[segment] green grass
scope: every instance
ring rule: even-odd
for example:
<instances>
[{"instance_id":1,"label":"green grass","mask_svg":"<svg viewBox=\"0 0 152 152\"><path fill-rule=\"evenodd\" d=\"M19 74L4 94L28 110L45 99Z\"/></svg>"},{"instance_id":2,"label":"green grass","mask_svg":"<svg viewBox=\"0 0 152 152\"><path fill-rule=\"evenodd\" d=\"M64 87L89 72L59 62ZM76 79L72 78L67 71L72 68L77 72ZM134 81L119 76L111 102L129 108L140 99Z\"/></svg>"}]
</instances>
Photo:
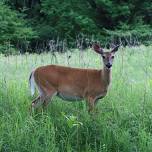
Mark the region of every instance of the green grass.
<instances>
[{"instance_id":1,"label":"green grass","mask_svg":"<svg viewBox=\"0 0 152 152\"><path fill-rule=\"evenodd\" d=\"M30 94L28 83L28 78L31 70L39 66L49 64L59 64L73 67L92 68L98 68L102 67L100 56L90 50L83 53L82 58L77 50L74 53L68 52L64 54L56 54L57 58L56 60L51 54L31 55L10 56L8 57L0 56L0 151L3 152L82 152L151 152L152 148L152 58L152 47L145 47L143 46L135 48L121 48L116 56L113 67L113 72L111 87L106 97L98 102L97 106L98 112L91 115L88 114L85 102L66 102L56 97L53 100L46 111L41 111L32 116L29 113L29 107L33 98ZM70 59L66 58L71 55Z\"/></svg>"}]
</instances>

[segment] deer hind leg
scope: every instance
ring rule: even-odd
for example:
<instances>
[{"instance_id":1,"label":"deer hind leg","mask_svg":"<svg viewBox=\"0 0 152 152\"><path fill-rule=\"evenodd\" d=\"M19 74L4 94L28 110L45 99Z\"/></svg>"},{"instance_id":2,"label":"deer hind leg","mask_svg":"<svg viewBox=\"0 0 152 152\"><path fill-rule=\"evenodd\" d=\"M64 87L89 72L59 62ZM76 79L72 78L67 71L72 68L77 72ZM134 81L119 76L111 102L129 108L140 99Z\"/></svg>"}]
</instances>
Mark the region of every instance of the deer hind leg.
<instances>
[{"instance_id":1,"label":"deer hind leg","mask_svg":"<svg viewBox=\"0 0 152 152\"><path fill-rule=\"evenodd\" d=\"M54 94L55 96L55 91L51 91L53 92L50 92L42 96L38 96L37 98L32 101L32 104L30 108L30 112L32 112L32 110L36 109L42 105L44 109L45 108L46 108L50 100L49 99L53 97Z\"/></svg>"},{"instance_id":2,"label":"deer hind leg","mask_svg":"<svg viewBox=\"0 0 152 152\"><path fill-rule=\"evenodd\" d=\"M39 95L37 98L32 101L31 108L34 108L35 109L39 107L44 101L45 97L45 92L42 88L38 87Z\"/></svg>"},{"instance_id":3,"label":"deer hind leg","mask_svg":"<svg viewBox=\"0 0 152 152\"><path fill-rule=\"evenodd\" d=\"M34 100L32 102L32 107L35 108L36 108L43 104L45 106L47 106L49 102L49 99L53 97L53 95L55 95L57 91L55 89L51 88L46 88L48 89L44 88L41 87L40 95Z\"/></svg>"},{"instance_id":4,"label":"deer hind leg","mask_svg":"<svg viewBox=\"0 0 152 152\"><path fill-rule=\"evenodd\" d=\"M31 105L29 109L30 111L31 114L32 112L32 111L40 106L43 100L44 99L40 96L37 97L37 98L33 100Z\"/></svg>"},{"instance_id":5,"label":"deer hind leg","mask_svg":"<svg viewBox=\"0 0 152 152\"><path fill-rule=\"evenodd\" d=\"M41 104L42 106L42 104L45 100L45 96L38 96L37 98L32 101L32 106L34 109L39 107Z\"/></svg>"},{"instance_id":6,"label":"deer hind leg","mask_svg":"<svg viewBox=\"0 0 152 152\"><path fill-rule=\"evenodd\" d=\"M51 91L50 89L48 93L47 91L47 97L46 95L45 99L43 103L43 106L44 108L47 107L47 106L52 99L54 95L55 96L57 93L57 91L55 89L51 89ZM49 99L50 99L50 100L49 101Z\"/></svg>"}]
</instances>

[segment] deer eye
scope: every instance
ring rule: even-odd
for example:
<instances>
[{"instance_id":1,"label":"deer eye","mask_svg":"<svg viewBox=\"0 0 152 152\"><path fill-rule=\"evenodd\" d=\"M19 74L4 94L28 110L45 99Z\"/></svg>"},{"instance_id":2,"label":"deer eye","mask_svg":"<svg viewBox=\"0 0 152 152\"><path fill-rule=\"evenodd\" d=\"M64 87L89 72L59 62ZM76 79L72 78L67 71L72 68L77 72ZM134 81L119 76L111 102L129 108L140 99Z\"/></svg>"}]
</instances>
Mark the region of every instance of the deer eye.
<instances>
[{"instance_id":1,"label":"deer eye","mask_svg":"<svg viewBox=\"0 0 152 152\"><path fill-rule=\"evenodd\" d=\"M103 59L107 58L104 56L103 56L102 55Z\"/></svg>"},{"instance_id":2,"label":"deer eye","mask_svg":"<svg viewBox=\"0 0 152 152\"><path fill-rule=\"evenodd\" d=\"M113 59L114 59L114 56L110 57Z\"/></svg>"}]
</instances>

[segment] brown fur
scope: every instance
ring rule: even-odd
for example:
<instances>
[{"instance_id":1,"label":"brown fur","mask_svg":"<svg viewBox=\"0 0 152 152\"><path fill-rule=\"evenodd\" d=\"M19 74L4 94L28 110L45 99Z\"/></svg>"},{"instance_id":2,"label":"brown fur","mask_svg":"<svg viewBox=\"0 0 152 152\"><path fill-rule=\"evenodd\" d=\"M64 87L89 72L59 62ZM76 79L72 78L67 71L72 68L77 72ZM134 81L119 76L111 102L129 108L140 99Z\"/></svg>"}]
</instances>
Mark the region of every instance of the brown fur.
<instances>
[{"instance_id":1,"label":"brown fur","mask_svg":"<svg viewBox=\"0 0 152 152\"><path fill-rule=\"evenodd\" d=\"M49 99L47 98L51 98L54 95L63 94L68 95L72 97L78 97L82 99L86 99L87 102L89 106L89 111L92 111L97 100L106 96L111 79L111 68L107 68L105 64L102 70L91 69L87 69L73 68L55 65L46 65L48 66L43 66L38 68L33 72L34 76L34 79L36 84L41 91L43 93L32 102L32 107L36 107L36 105L40 102L47 106ZM104 55L106 55L108 59L103 59L105 63L110 60L111 56L109 56L109 52L105 52ZM112 55L115 52L111 52ZM103 55L103 52L100 53Z\"/></svg>"}]
</instances>

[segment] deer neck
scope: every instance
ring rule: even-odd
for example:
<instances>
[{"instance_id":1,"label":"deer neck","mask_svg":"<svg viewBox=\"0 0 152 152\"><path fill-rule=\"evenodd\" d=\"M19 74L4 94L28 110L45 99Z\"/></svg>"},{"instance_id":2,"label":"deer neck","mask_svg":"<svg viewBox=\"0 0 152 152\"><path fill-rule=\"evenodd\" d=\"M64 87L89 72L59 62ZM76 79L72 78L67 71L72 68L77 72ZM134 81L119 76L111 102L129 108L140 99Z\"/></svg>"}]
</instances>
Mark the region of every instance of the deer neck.
<instances>
[{"instance_id":1,"label":"deer neck","mask_svg":"<svg viewBox=\"0 0 152 152\"><path fill-rule=\"evenodd\" d=\"M105 87L108 87L110 83L111 79L111 68L109 69L106 67L104 67L102 71L101 69L101 76L104 83Z\"/></svg>"}]
</instances>

